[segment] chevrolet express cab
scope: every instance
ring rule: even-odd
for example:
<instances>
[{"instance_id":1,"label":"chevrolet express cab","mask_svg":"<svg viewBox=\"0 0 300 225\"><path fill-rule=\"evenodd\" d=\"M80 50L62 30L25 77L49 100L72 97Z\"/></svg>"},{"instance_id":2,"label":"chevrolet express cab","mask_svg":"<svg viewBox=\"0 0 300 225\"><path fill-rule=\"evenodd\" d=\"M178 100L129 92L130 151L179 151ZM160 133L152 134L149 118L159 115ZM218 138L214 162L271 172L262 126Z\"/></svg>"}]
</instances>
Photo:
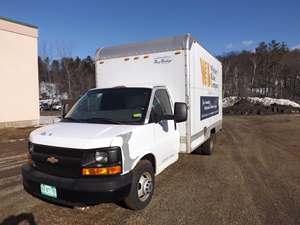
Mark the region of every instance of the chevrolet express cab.
<instances>
[{"instance_id":1,"label":"chevrolet express cab","mask_svg":"<svg viewBox=\"0 0 300 225\"><path fill-rule=\"evenodd\" d=\"M22 167L23 184L26 191L35 196L46 201L64 205L78 206L91 205L102 202L123 201L130 209L143 209L151 200L155 186L155 177L170 165L177 161L180 152L187 153L194 151L210 155L214 149L215 134L222 128L222 64L208 52L193 38L189 35L179 36L141 43L118 46L98 49L95 56L96 76L96 88L85 93L63 117L60 122L37 129L30 134L28 150L28 163Z\"/></svg>"}]
</instances>

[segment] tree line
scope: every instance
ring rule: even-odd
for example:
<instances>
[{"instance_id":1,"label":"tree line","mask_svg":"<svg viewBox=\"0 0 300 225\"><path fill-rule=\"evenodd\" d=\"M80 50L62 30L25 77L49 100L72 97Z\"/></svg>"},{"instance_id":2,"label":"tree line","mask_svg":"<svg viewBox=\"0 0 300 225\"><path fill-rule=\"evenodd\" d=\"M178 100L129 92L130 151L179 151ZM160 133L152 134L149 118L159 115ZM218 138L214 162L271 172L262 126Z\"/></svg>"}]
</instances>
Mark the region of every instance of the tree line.
<instances>
[{"instance_id":1,"label":"tree line","mask_svg":"<svg viewBox=\"0 0 300 225\"><path fill-rule=\"evenodd\" d=\"M221 61L223 65L223 93L224 97L231 96L235 96L246 97L250 96L265 97L284 98L298 100L300 99L300 50L298 49L290 50L284 42L278 42L274 40L269 43L261 42L255 49L255 51L250 51L232 52L222 56L218 57Z\"/></svg>"}]
</instances>

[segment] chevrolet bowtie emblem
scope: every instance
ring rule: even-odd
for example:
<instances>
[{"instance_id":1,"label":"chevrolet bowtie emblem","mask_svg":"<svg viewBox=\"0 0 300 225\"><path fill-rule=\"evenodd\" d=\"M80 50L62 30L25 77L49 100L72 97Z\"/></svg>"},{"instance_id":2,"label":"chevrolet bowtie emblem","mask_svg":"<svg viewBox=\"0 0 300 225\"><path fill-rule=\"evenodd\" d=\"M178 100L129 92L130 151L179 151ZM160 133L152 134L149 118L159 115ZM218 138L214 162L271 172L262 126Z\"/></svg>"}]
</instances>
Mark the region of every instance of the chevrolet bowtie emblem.
<instances>
[{"instance_id":1,"label":"chevrolet bowtie emblem","mask_svg":"<svg viewBox=\"0 0 300 225\"><path fill-rule=\"evenodd\" d=\"M46 161L53 164L57 163L59 160L56 158L52 156L50 157L48 157Z\"/></svg>"}]
</instances>

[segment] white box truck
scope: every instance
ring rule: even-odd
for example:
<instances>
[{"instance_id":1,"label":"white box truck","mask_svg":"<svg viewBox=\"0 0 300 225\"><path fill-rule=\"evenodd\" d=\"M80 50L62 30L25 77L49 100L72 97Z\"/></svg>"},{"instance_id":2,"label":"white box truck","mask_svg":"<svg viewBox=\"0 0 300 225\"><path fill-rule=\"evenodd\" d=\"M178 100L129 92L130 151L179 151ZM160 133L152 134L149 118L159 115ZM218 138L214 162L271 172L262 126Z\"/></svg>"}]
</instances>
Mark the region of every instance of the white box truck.
<instances>
[{"instance_id":1,"label":"white box truck","mask_svg":"<svg viewBox=\"0 0 300 225\"><path fill-rule=\"evenodd\" d=\"M29 144L28 163L22 167L23 182L25 190L33 195L45 200L60 204L73 205L87 205L113 201L124 201L127 206L132 209L143 209L151 200L155 184L155 176L159 174L167 167L178 160L179 152L186 153L197 151L208 155L213 152L215 135L222 127L222 64L189 35L174 37L139 43L97 49L95 60L96 70L96 88L85 93L59 123L40 128L30 133Z\"/></svg>"}]
</instances>

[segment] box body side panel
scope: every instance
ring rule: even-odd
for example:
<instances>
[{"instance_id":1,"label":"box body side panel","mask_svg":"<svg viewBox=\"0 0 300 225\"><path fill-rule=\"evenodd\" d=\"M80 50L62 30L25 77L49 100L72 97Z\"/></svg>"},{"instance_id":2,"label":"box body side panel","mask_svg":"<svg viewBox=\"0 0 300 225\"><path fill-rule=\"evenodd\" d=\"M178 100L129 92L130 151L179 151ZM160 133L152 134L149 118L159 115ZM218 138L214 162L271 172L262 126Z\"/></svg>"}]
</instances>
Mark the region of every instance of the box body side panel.
<instances>
[{"instance_id":1,"label":"box body side panel","mask_svg":"<svg viewBox=\"0 0 300 225\"><path fill-rule=\"evenodd\" d=\"M191 151L198 147L210 137L210 131L214 129L215 133L221 128L222 124L222 66L220 62L205 50L202 46L195 42L192 47L190 53L190 89L191 97L190 95L191 125Z\"/></svg>"}]
</instances>

